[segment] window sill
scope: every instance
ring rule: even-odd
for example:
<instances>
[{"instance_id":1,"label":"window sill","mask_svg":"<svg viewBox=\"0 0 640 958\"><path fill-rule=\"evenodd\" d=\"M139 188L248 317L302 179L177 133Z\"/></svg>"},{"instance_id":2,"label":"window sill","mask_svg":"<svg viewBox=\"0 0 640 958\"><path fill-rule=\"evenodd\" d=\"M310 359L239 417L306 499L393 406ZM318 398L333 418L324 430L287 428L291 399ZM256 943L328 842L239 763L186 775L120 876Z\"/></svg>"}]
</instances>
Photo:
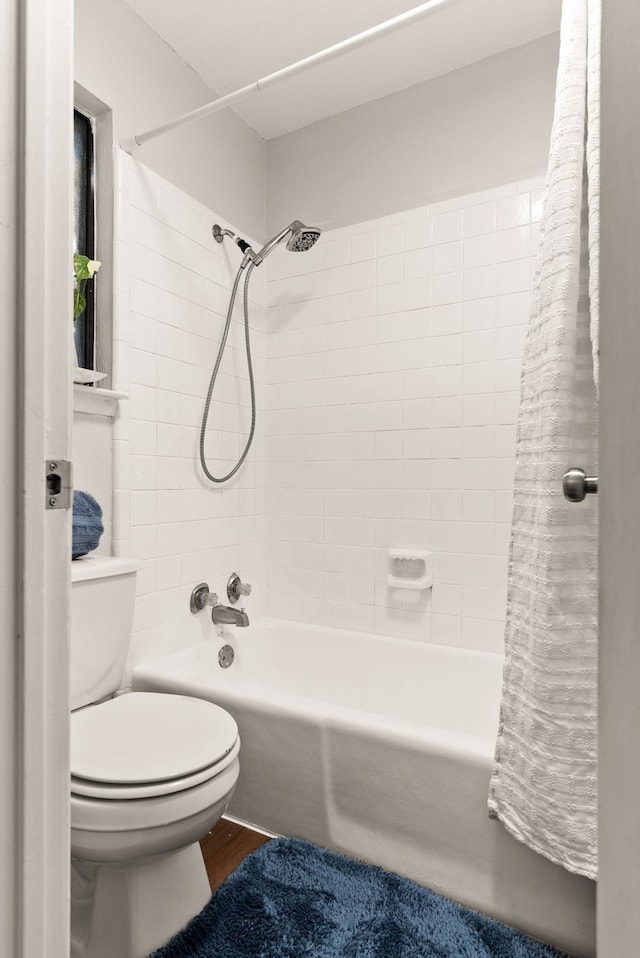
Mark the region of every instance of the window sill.
<instances>
[{"instance_id":1,"label":"window sill","mask_svg":"<svg viewBox=\"0 0 640 958\"><path fill-rule=\"evenodd\" d=\"M74 412L110 418L115 417L120 400L129 398L128 393L112 390L74 384L73 389L73 408Z\"/></svg>"}]
</instances>

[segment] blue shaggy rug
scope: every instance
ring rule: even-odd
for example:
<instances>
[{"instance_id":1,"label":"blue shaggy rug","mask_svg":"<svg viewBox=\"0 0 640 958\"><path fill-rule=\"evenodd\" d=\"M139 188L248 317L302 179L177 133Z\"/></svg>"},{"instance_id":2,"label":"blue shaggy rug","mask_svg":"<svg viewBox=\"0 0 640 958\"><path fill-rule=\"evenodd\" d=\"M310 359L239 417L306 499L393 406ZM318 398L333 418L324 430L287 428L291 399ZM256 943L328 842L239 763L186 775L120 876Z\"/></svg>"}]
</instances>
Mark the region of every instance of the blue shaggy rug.
<instances>
[{"instance_id":1,"label":"blue shaggy rug","mask_svg":"<svg viewBox=\"0 0 640 958\"><path fill-rule=\"evenodd\" d=\"M371 866L361 864L301 840L281 838L270 841L244 860L196 917L165 946L156 951L151 958L557 958L561 953L508 927L454 903L406 879Z\"/></svg>"}]
</instances>

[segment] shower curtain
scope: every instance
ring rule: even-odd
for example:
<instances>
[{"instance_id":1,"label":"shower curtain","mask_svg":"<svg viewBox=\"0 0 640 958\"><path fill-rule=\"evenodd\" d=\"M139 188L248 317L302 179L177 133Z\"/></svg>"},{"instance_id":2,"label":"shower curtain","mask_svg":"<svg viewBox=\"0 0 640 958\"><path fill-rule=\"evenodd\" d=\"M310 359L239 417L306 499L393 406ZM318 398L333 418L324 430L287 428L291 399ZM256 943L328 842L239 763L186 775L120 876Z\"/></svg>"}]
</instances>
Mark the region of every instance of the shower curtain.
<instances>
[{"instance_id":1,"label":"shower curtain","mask_svg":"<svg viewBox=\"0 0 640 958\"><path fill-rule=\"evenodd\" d=\"M562 475L571 465L597 476L598 285L600 0L564 0L556 100L543 204L540 241L521 382L505 637L505 663L499 728L489 794L489 813L520 841L571 871L595 878L597 870L596 796L597 685L597 500L593 495L578 505L563 500Z\"/></svg>"}]
</instances>

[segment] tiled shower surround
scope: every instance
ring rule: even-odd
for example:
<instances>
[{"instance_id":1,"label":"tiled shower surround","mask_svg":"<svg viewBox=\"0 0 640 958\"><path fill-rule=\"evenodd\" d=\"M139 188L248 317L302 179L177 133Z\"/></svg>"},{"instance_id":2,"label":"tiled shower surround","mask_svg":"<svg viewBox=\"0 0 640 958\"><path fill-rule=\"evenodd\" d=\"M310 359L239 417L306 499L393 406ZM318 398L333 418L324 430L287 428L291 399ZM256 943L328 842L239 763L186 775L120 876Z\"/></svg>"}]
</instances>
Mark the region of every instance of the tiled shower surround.
<instances>
[{"instance_id":1,"label":"tiled shower surround","mask_svg":"<svg viewBox=\"0 0 640 958\"><path fill-rule=\"evenodd\" d=\"M488 650L501 648L520 368L529 304L541 180L530 181L326 233L311 251L295 254L281 246L252 274L250 315L258 400L258 429L250 456L234 481L214 488L200 477L197 446L203 404L240 252L227 240L220 247L210 235L217 216L129 157L118 154L114 387L127 391L115 429L114 552L140 557L132 662L158 656L197 640L211 625L187 610L190 588L204 579L223 596L227 575L237 569L255 588L247 604L250 617L259 614ZM211 408L208 446L211 471L227 469L243 447L251 420L240 308ZM387 589L388 548L425 548L433 553L434 583L431 593Z\"/></svg>"},{"instance_id":2,"label":"tiled shower surround","mask_svg":"<svg viewBox=\"0 0 640 958\"><path fill-rule=\"evenodd\" d=\"M542 180L530 181L326 233L310 253L273 257L268 276L268 319L265 445L267 590L270 613L287 618L473 648L500 650L502 645L520 371L535 256ZM423 548L433 552L434 585L431 593L387 588L388 548Z\"/></svg>"}]
</instances>

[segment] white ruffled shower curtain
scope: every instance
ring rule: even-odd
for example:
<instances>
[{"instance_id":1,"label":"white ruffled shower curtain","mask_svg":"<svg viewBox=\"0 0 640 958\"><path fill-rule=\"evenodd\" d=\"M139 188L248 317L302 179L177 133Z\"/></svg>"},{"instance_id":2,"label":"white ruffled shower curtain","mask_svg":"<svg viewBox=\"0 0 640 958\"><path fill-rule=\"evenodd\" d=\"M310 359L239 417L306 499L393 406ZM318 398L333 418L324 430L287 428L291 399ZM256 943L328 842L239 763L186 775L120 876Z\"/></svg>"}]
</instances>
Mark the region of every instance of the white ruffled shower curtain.
<instances>
[{"instance_id":1,"label":"white ruffled shower curtain","mask_svg":"<svg viewBox=\"0 0 640 958\"><path fill-rule=\"evenodd\" d=\"M597 791L597 500L593 495L578 505L566 502L562 492L562 477L567 468L576 465L597 476L600 0L564 0L555 108L541 222L541 235L521 382L505 638L505 662L500 722L489 794L489 814L530 847L573 872L595 878L597 871L596 795Z\"/></svg>"}]
</instances>

